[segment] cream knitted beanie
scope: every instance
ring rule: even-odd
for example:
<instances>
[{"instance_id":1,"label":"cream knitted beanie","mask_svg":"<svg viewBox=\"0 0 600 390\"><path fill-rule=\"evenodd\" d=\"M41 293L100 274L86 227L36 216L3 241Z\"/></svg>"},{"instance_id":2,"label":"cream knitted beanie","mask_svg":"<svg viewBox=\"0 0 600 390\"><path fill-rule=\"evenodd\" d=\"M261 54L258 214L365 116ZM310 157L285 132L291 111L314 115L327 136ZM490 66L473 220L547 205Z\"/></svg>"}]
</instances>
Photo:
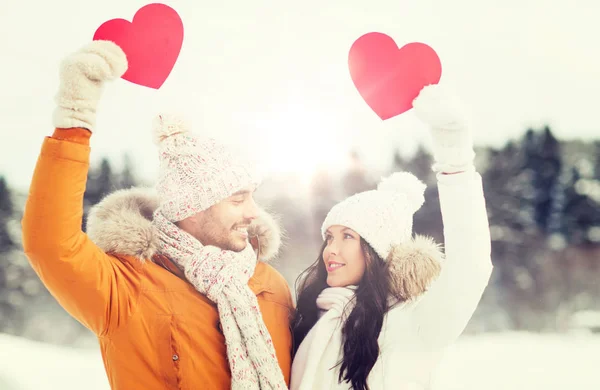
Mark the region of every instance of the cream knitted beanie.
<instances>
[{"instance_id":1,"label":"cream knitted beanie","mask_svg":"<svg viewBox=\"0 0 600 390\"><path fill-rule=\"evenodd\" d=\"M172 115L160 115L155 118L153 125L154 141L158 145L160 164L159 173L156 188L160 203L159 209L166 218L172 222L180 221L199 212L207 209L230 196L236 192L247 187L256 187L261 181L260 176L251 164L228 147L210 138L202 138L189 133L189 127L182 118Z\"/></svg>"},{"instance_id":2,"label":"cream knitted beanie","mask_svg":"<svg viewBox=\"0 0 600 390\"><path fill-rule=\"evenodd\" d=\"M424 204L424 193L426 185L409 172L397 172L379 182L378 189L356 194L335 205L328 214L322 226L322 234L324 240L326 230L333 225L341 225L352 229L368 242L383 260L387 260L389 254L393 247L407 242L412 238L413 214Z\"/></svg>"}]
</instances>

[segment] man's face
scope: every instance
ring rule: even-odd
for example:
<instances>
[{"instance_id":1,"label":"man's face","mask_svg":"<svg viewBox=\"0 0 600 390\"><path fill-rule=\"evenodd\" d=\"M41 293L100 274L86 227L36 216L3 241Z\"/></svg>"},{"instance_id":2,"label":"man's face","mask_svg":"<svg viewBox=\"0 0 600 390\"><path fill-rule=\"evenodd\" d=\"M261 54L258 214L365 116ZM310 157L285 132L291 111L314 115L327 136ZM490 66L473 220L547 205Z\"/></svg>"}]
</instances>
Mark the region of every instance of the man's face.
<instances>
[{"instance_id":1,"label":"man's face","mask_svg":"<svg viewBox=\"0 0 600 390\"><path fill-rule=\"evenodd\" d=\"M204 245L210 245L218 247L222 249L238 252L242 251L246 246L248 242L248 227L258 214L258 209L253 197L254 188L249 188L240 191L207 209L178 223L179 227L193 236L197 239Z\"/></svg>"}]
</instances>

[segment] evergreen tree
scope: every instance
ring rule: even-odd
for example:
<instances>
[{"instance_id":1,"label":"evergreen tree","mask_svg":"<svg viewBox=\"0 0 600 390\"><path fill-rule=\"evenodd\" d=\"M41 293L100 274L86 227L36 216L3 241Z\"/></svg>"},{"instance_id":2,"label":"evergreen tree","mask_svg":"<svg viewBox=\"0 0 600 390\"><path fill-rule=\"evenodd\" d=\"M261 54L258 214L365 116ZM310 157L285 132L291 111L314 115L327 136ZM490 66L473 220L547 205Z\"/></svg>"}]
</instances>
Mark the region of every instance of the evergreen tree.
<instances>
[{"instance_id":1,"label":"evergreen tree","mask_svg":"<svg viewBox=\"0 0 600 390\"><path fill-rule=\"evenodd\" d=\"M565 204L562 215L563 223L563 234L567 237L567 241L573 245L581 245L598 244L597 240L590 236L590 230L596 228L600 227L600 205L586 194L586 186L592 181L582 179L578 169L574 167L571 171L570 181L565 189Z\"/></svg>"},{"instance_id":2,"label":"evergreen tree","mask_svg":"<svg viewBox=\"0 0 600 390\"><path fill-rule=\"evenodd\" d=\"M311 216L310 235L320 241L320 228L329 211L339 199L337 192L336 184L332 175L325 166L318 166L311 180L310 185L310 204Z\"/></svg>"},{"instance_id":3,"label":"evergreen tree","mask_svg":"<svg viewBox=\"0 0 600 390\"><path fill-rule=\"evenodd\" d=\"M105 158L101 161L99 174L97 180L97 188L98 190L97 195L98 197L97 202L101 200L108 194L118 189L119 185L119 181L117 175L113 174L112 168L108 160Z\"/></svg>"},{"instance_id":4,"label":"evergreen tree","mask_svg":"<svg viewBox=\"0 0 600 390\"><path fill-rule=\"evenodd\" d=\"M4 253L12 249L14 245L14 243L10 236L8 229L8 223L14 212L14 208L11 191L10 191L4 178L0 176L0 253Z\"/></svg>"},{"instance_id":5,"label":"evergreen tree","mask_svg":"<svg viewBox=\"0 0 600 390\"><path fill-rule=\"evenodd\" d=\"M489 288L499 292L500 303L506 310L515 327L525 326L528 320L523 302L529 302L535 290L534 277L536 270L535 260L540 233L535 220L535 190L533 186L533 171L526 168L525 160L528 153L531 154L533 132L528 132L520 145L514 142L508 142L502 150L492 150L487 170L483 176L483 182L486 193L486 201L492 241L493 262L495 267L493 278Z\"/></svg>"},{"instance_id":6,"label":"evergreen tree","mask_svg":"<svg viewBox=\"0 0 600 390\"><path fill-rule=\"evenodd\" d=\"M134 173L133 163L129 155L124 155L124 167L122 172L120 176L119 187L122 188L129 188L133 187L137 184Z\"/></svg>"},{"instance_id":7,"label":"evergreen tree","mask_svg":"<svg viewBox=\"0 0 600 390\"><path fill-rule=\"evenodd\" d=\"M407 161L403 164L404 166L401 170L410 172L426 184L431 185L436 182L434 173L431 168L433 163L433 159L430 152L425 149L423 145L419 145L418 149L412 157Z\"/></svg>"},{"instance_id":8,"label":"evergreen tree","mask_svg":"<svg viewBox=\"0 0 600 390\"><path fill-rule=\"evenodd\" d=\"M351 160L351 163L349 168L342 178L342 184L345 196L351 196L358 193L369 190L375 187L374 183L371 183L367 175L367 170L360 158L357 152L352 152L350 156Z\"/></svg>"},{"instance_id":9,"label":"evergreen tree","mask_svg":"<svg viewBox=\"0 0 600 390\"><path fill-rule=\"evenodd\" d=\"M532 182L534 189L534 210L536 223L542 231L548 232L549 222L553 205L552 195L556 193L555 190L561 170L562 163L560 143L554 136L547 125L538 135L531 129L527 131L524 141L524 165L523 169L531 172Z\"/></svg>"},{"instance_id":10,"label":"evergreen tree","mask_svg":"<svg viewBox=\"0 0 600 390\"><path fill-rule=\"evenodd\" d=\"M82 224L82 230L86 231L87 218L90 208L100 202L105 196L119 188L119 177L115 174L114 174L110 163L107 158L102 158L99 168L89 170L87 179L86 188L84 195L84 214Z\"/></svg>"},{"instance_id":11,"label":"evergreen tree","mask_svg":"<svg viewBox=\"0 0 600 390\"><path fill-rule=\"evenodd\" d=\"M0 325L2 331L6 327L14 327L11 319L14 314L14 308L11 302L14 301L12 293L11 280L13 276L11 269L10 255L16 248L9 230L9 221L13 218L14 208L11 192L4 178L0 176L0 318L4 319Z\"/></svg>"},{"instance_id":12,"label":"evergreen tree","mask_svg":"<svg viewBox=\"0 0 600 390\"><path fill-rule=\"evenodd\" d=\"M406 162L397 149L394 153L392 167L392 172L403 171L405 164L406 166Z\"/></svg>"},{"instance_id":13,"label":"evergreen tree","mask_svg":"<svg viewBox=\"0 0 600 390\"><path fill-rule=\"evenodd\" d=\"M595 160L594 169L594 176L593 176L596 181L600 181L600 140L598 140L594 142L594 148L595 152L594 154L596 158Z\"/></svg>"},{"instance_id":14,"label":"evergreen tree","mask_svg":"<svg viewBox=\"0 0 600 390\"><path fill-rule=\"evenodd\" d=\"M566 238L566 229L564 215L567 200L566 198L569 188L572 184L572 170L564 166L563 167L551 194L552 201L549 213L547 227L546 231L550 237L549 243L552 248L557 249L563 248L567 245Z\"/></svg>"}]
</instances>

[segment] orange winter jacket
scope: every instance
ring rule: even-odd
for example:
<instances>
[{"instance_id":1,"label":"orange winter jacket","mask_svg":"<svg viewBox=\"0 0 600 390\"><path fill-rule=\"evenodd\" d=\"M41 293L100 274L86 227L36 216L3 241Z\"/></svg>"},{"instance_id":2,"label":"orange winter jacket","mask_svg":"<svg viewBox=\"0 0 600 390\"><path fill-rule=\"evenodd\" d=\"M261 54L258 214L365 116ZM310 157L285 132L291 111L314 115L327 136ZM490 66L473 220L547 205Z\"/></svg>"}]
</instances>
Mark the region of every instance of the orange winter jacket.
<instances>
[{"instance_id":1,"label":"orange winter jacket","mask_svg":"<svg viewBox=\"0 0 600 390\"><path fill-rule=\"evenodd\" d=\"M23 246L32 266L50 292L70 314L97 335L111 389L125 390L204 389L230 389L230 375L224 337L220 330L219 317L215 304L194 289L169 260L156 254L156 239L151 228L151 215L157 204L156 197L140 190L123 190L109 196L90 213L87 234L82 231L83 200L89 164L89 131L82 129L57 129L53 136L44 140L33 178L23 220ZM272 337L280 367L289 385L292 341L289 323L293 305L289 288L285 280L275 269L261 261L248 284L256 295L266 325ZM261 236L259 254L269 254L268 244L275 239Z\"/></svg>"}]
</instances>

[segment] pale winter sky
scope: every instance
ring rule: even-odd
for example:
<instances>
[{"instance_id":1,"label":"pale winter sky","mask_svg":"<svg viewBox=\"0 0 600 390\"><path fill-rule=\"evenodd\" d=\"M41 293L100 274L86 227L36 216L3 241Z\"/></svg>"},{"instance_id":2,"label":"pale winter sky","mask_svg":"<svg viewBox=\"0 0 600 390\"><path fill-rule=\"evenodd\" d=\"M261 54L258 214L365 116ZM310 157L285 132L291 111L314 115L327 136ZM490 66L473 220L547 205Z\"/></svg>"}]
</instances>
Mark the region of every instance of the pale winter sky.
<instances>
[{"instance_id":1,"label":"pale winter sky","mask_svg":"<svg viewBox=\"0 0 600 390\"><path fill-rule=\"evenodd\" d=\"M168 81L157 91L119 80L108 86L100 106L97 129L92 140L92 159L108 156L118 165L124 152L132 153L138 173L149 180L154 177L158 161L150 132L151 118L161 111L177 111L192 119L194 130L258 151L271 171L302 171L308 174L318 163L341 165L347 149L356 144L369 164L381 168L389 164L393 147L410 151L418 141L428 142L426 133L411 111L383 123L360 98L351 81L347 65L347 53L353 41L366 32L377 31L391 35L400 46L416 40L431 45L442 59L443 73L441 82L453 88L472 108L476 144L502 145L507 139L520 135L527 126L549 123L560 138L598 138L598 110L600 90L599 2L592 0L549 1L537 0L478 1L474 0L327 0L282 1L264 0L215 2L184 0L166 0L182 17L186 32L181 55ZM0 173L7 177L11 185L27 189L43 136L50 135L54 95L58 86L57 67L61 58L91 40L95 29L106 20L117 18L131 19L137 9L149 2L138 0L113 0L93 1L67 0L41 1L0 0Z\"/></svg>"}]
</instances>

